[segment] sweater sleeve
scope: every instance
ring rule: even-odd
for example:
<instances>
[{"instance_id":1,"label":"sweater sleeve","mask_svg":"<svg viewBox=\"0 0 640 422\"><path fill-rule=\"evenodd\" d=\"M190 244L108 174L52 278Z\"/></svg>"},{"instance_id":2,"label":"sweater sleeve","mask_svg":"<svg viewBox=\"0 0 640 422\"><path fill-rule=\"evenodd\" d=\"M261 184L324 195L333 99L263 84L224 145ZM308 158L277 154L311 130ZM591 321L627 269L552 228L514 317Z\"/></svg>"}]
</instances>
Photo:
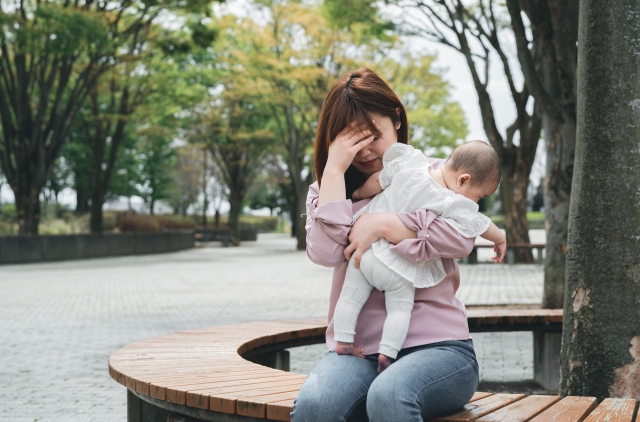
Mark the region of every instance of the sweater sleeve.
<instances>
[{"instance_id":1,"label":"sweater sleeve","mask_svg":"<svg viewBox=\"0 0 640 422\"><path fill-rule=\"evenodd\" d=\"M348 237L353 221L352 201L348 200L336 200L318 206L319 194L319 189L316 182L310 186L306 204L307 213L305 226L307 234L306 239L307 243L306 250L311 261L319 265L333 268L346 260L343 254L345 247L349 244Z\"/></svg>"},{"instance_id":2,"label":"sweater sleeve","mask_svg":"<svg viewBox=\"0 0 640 422\"><path fill-rule=\"evenodd\" d=\"M410 239L405 239L396 245L390 244L390 248L396 253L415 262L427 261L436 258L450 258L459 259L468 256L472 250L475 242L475 238L465 238L454 228L439 218L432 211L421 209L411 213L402 212L397 214L401 221L410 229L416 231L418 237Z\"/></svg>"}]
</instances>

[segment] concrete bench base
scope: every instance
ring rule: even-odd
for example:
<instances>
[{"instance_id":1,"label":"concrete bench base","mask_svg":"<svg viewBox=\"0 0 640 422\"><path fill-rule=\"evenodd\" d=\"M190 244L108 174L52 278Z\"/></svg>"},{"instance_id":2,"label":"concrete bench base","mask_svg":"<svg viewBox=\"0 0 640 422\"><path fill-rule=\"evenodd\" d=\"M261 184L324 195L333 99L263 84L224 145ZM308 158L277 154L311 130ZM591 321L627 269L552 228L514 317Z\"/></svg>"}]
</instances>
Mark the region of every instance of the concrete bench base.
<instances>
[{"instance_id":1,"label":"concrete bench base","mask_svg":"<svg viewBox=\"0 0 640 422\"><path fill-rule=\"evenodd\" d=\"M197 409L183 405L172 403L154 398L134 392L129 389L127 391L127 422L220 422L267 422L267 419L261 418L260 419L233 414L219 413L201 409Z\"/></svg>"}]
</instances>

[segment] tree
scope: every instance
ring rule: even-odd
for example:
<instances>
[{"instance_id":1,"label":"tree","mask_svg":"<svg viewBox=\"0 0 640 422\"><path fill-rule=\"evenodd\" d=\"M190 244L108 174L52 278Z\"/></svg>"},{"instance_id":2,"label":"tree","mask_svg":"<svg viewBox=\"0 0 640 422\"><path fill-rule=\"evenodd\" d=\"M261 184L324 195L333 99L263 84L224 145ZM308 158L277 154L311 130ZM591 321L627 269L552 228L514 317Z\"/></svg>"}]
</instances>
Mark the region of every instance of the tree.
<instances>
[{"instance_id":1,"label":"tree","mask_svg":"<svg viewBox=\"0 0 640 422\"><path fill-rule=\"evenodd\" d=\"M236 24L237 17L225 20L226 28L233 33L233 39L243 40L243 45L238 44L232 56L233 60L244 64L251 77L247 78L248 89L260 94L268 107L274 123L273 130L281 141L281 153L295 194L292 215L299 250L306 249L306 232L299 216L305 212L305 202L308 186L314 181L310 165L310 155L318 112L332 77L325 67L329 61L330 65L338 63L333 54L339 55L341 34L330 31L319 14L316 5L284 0L255 1L256 6L261 8L269 19L263 26L248 19Z\"/></svg>"},{"instance_id":2,"label":"tree","mask_svg":"<svg viewBox=\"0 0 640 422\"><path fill-rule=\"evenodd\" d=\"M482 0L470 7L461 0L398 0L391 3L403 9L403 20L397 24L403 33L424 37L454 49L464 55L476 90L485 132L490 143L500 158L502 173L500 188L504 217L504 223L508 241L515 243L529 243L528 224L526 217L529 178L542 128L539 105L536 101L531 111L527 107L531 97L528 86L518 89L507 53L499 36L503 23L493 0ZM498 128L491 98L488 91L490 62L493 53L498 57L509 85L510 92L516 111L516 119L503 134ZM520 250L515 252L518 261L533 262L531 251ZM540 47L534 43L533 52Z\"/></svg>"},{"instance_id":3,"label":"tree","mask_svg":"<svg viewBox=\"0 0 640 422\"><path fill-rule=\"evenodd\" d=\"M155 205L158 200L168 199L170 196L171 184L174 178L171 170L174 166L175 150L172 145L171 132L165 128L156 125L143 128L138 130L139 142L138 148L140 168L139 172L140 184L138 188L139 194L144 200L152 216L154 213Z\"/></svg>"},{"instance_id":4,"label":"tree","mask_svg":"<svg viewBox=\"0 0 640 422\"><path fill-rule=\"evenodd\" d=\"M507 0L511 25L517 45L517 54L527 88L541 109L545 136L547 168L544 191L545 216L547 231L546 251L544 268L545 278L542 308L559 308L563 306L564 294L569 207L576 140L577 64L578 11L580 0L555 1ZM522 13L525 13L530 23L531 39L527 36L527 29L523 21Z\"/></svg>"},{"instance_id":5,"label":"tree","mask_svg":"<svg viewBox=\"0 0 640 422\"><path fill-rule=\"evenodd\" d=\"M403 52L401 60L386 59L379 63L371 62L370 67L381 75L386 80L401 99L406 110L410 128L410 143L417 148L430 150L432 155L446 156L447 152L456 147L468 134L465 116L459 104L451 100L450 85L444 78L442 72L432 66L436 56L419 52ZM396 47L402 47L401 43L396 43Z\"/></svg>"},{"instance_id":6,"label":"tree","mask_svg":"<svg viewBox=\"0 0 640 422\"><path fill-rule=\"evenodd\" d=\"M169 202L173 208L175 214L181 214L185 217L189 208L196 202L198 195L198 184L201 178L201 169L199 163L199 153L198 149L191 145L187 144L176 149L176 154L175 165L173 171L174 177Z\"/></svg>"},{"instance_id":7,"label":"tree","mask_svg":"<svg viewBox=\"0 0 640 422\"><path fill-rule=\"evenodd\" d=\"M237 17L224 21L223 26L229 37L238 43L232 57L235 62L242 63L245 70L251 77L246 81L247 91L258 93L269 106L273 120L272 129L281 141L278 153L291 183L281 188L291 188L293 195L283 194L282 198L291 198L290 213L299 251L306 249L306 232L300 215L305 213L306 195L314 177L310 164L317 117L323 101L334 80L346 71L365 64L384 75L408 104L413 117L413 141L421 146L430 145L437 149L446 144L453 145L467 133L464 118L459 106L449 99L447 85L431 67L432 57L417 53L399 62L388 59L390 51L401 46L396 37L389 37L382 32L384 25L362 25L355 31L350 31L326 21L324 17L326 11L311 3L280 0L256 1L269 19L264 23L257 23L246 19L239 22ZM438 129L430 119L443 124Z\"/></svg>"},{"instance_id":8,"label":"tree","mask_svg":"<svg viewBox=\"0 0 640 422\"><path fill-rule=\"evenodd\" d=\"M56 1L40 2L18 2L15 7L0 6L0 23L2 27L0 34L0 119L2 126L0 141L0 164L15 195L21 234L36 234L38 230L39 212L39 195L70 132L80 108L102 74L114 65L120 49L142 28L149 24L162 10L176 6L194 8L203 5L202 0L180 1L135 2L130 0L116 2L91 2L85 3Z\"/></svg>"},{"instance_id":9,"label":"tree","mask_svg":"<svg viewBox=\"0 0 640 422\"><path fill-rule=\"evenodd\" d=\"M240 242L239 229L239 217L242 211L245 198L256 177L264 166L264 159L274 139L273 133L266 129L269 115L265 107L234 91L234 81L231 75L227 78L223 92L215 106L210 108L196 127L198 139L205 142L210 151L221 181L225 184L228 190L227 198L230 206L228 226L233 238L232 243L237 246Z\"/></svg>"},{"instance_id":10,"label":"tree","mask_svg":"<svg viewBox=\"0 0 640 422\"><path fill-rule=\"evenodd\" d=\"M640 308L638 301L640 294L640 133L637 126L640 119L640 57L638 53L638 16L629 10L640 11L640 1L582 0L580 7L580 20L578 70L577 141L569 224L567 268L561 363L561 395L595 396L600 400L606 397L640 398Z\"/></svg>"}]
</instances>

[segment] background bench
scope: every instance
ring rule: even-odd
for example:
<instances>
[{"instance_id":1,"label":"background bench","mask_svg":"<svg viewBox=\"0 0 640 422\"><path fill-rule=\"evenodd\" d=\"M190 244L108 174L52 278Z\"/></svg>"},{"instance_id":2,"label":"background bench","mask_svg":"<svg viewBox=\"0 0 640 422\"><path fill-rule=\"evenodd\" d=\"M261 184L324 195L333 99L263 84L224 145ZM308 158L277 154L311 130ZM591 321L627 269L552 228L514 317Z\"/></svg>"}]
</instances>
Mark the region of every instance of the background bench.
<instances>
[{"instance_id":1,"label":"background bench","mask_svg":"<svg viewBox=\"0 0 640 422\"><path fill-rule=\"evenodd\" d=\"M323 318L249 323L192 330L154 338L129 345L115 352L109 359L109 371L112 378L128 388L128 422L173 421L288 421L293 402L306 376L260 365L253 362L262 362L274 367L288 367L288 352L282 349L324 342L326 324ZM459 411L436 421L515 421L517 415L538 415L533 421L563 420L568 421L581 421L596 408L596 399L569 397L562 400L554 396L525 396L521 394L502 394L476 393L468 405ZM540 330L556 330L562 319L561 310L537 310L473 309L467 312L471 331ZM605 400L586 421L617 420L630 422L636 401ZM599 414L610 416L614 410L620 414L628 415L627 419L597 419ZM564 419L552 419L550 414L563 415Z\"/></svg>"},{"instance_id":2,"label":"background bench","mask_svg":"<svg viewBox=\"0 0 640 422\"><path fill-rule=\"evenodd\" d=\"M505 262L510 265L515 264L515 258L514 249L534 249L537 251L536 258L536 263L542 263L543 259L542 251L546 248L546 244L517 243L507 243L507 254ZM478 249L484 249L488 248L493 250L494 244L476 244L468 257L462 260L464 263L471 264L478 264Z\"/></svg>"}]
</instances>

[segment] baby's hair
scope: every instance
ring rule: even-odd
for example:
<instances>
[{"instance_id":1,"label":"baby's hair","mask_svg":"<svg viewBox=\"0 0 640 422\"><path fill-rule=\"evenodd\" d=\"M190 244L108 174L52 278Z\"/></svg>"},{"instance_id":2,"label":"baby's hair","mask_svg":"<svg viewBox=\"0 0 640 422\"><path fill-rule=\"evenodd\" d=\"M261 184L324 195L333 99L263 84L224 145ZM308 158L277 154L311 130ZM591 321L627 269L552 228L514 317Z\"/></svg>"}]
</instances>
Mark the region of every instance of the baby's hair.
<instances>
[{"instance_id":1,"label":"baby's hair","mask_svg":"<svg viewBox=\"0 0 640 422\"><path fill-rule=\"evenodd\" d=\"M463 171L471 174L471 184L484 183L492 183L497 186L501 177L501 172L499 158L496 152L490 145L485 142L476 140L464 143L455 149L448 158L447 163L453 171Z\"/></svg>"}]
</instances>

